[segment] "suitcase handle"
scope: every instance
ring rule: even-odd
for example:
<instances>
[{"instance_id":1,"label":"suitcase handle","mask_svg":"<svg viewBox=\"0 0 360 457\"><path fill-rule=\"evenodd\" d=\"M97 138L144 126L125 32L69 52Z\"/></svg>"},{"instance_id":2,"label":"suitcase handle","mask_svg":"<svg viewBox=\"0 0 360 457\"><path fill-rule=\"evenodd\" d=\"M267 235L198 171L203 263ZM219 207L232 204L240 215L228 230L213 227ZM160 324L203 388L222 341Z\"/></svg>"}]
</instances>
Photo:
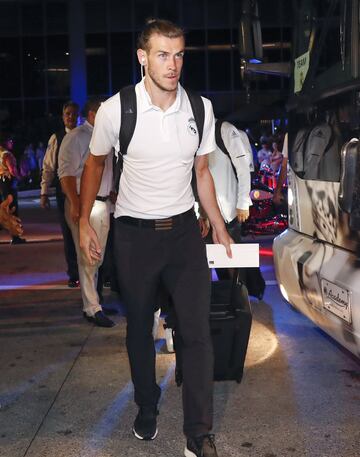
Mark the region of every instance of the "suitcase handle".
<instances>
[{"instance_id":1,"label":"suitcase handle","mask_svg":"<svg viewBox=\"0 0 360 457\"><path fill-rule=\"evenodd\" d=\"M252 312L247 288L245 284L240 277L240 272L238 268L236 268L234 273L231 291L230 300L230 306L234 314L238 315L244 311L252 315Z\"/></svg>"}]
</instances>

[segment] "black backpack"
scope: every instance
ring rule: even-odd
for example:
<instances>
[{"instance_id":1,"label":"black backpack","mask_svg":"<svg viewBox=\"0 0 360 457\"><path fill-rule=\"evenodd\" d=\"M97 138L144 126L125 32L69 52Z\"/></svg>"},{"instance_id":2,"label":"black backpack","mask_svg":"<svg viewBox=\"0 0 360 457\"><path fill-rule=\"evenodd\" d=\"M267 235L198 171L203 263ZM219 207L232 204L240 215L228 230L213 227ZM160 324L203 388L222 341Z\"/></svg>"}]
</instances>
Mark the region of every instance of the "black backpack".
<instances>
[{"instance_id":1,"label":"black backpack","mask_svg":"<svg viewBox=\"0 0 360 457\"><path fill-rule=\"evenodd\" d=\"M119 134L119 148L120 150L116 161L114 165L114 186L117 193L119 189L120 178L123 168L123 157L127 154L127 150L133 135L136 126L137 118L137 110L135 85L125 87L120 90L121 122ZM204 126L205 112L204 105L201 96L191 91L186 90L192 109L199 136L198 148L200 146L202 139Z\"/></svg>"}]
</instances>

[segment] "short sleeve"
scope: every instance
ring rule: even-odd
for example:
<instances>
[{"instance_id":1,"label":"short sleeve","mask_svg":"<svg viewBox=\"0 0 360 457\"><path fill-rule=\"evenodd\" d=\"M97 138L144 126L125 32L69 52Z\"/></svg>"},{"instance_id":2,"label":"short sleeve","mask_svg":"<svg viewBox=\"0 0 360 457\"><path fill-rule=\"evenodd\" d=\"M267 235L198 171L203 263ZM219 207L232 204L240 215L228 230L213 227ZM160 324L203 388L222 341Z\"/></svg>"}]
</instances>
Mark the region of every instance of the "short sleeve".
<instances>
[{"instance_id":1,"label":"short sleeve","mask_svg":"<svg viewBox=\"0 0 360 457\"><path fill-rule=\"evenodd\" d=\"M64 177L71 176L77 176L78 170L80 166L81 162L81 147L79 143L79 134L76 134L72 131L66 135L62 141L59 152L58 167L58 175L60 179Z\"/></svg>"},{"instance_id":2,"label":"short sleeve","mask_svg":"<svg viewBox=\"0 0 360 457\"><path fill-rule=\"evenodd\" d=\"M106 155L112 152L112 148L118 149L118 139L120 127L120 99L119 94L117 94L101 104L97 112L95 120L94 128L90 144L90 152L94 155Z\"/></svg>"},{"instance_id":3,"label":"short sleeve","mask_svg":"<svg viewBox=\"0 0 360 457\"><path fill-rule=\"evenodd\" d=\"M197 156L208 154L216 150L215 137L215 122L212 104L208 99L202 97L203 103L204 103L205 113L204 125L203 134L202 140L199 148L197 152Z\"/></svg>"}]
</instances>

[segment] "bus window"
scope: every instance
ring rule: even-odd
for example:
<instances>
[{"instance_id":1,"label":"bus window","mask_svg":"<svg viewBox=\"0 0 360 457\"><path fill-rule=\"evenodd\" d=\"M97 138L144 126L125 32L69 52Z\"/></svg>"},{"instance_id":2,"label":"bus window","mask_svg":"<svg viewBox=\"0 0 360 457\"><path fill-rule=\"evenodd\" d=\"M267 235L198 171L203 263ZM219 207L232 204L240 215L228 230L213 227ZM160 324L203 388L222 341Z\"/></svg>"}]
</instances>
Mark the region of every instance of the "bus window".
<instances>
[{"instance_id":1,"label":"bus window","mask_svg":"<svg viewBox=\"0 0 360 457\"><path fill-rule=\"evenodd\" d=\"M341 164L341 149L343 144L354 137L358 137L359 120L355 108L355 94L343 95L334 98L329 102L312 106L312 111L307 113L300 113L294 112L290 114L289 145L289 161L294 172L304 180L314 180L340 182Z\"/></svg>"},{"instance_id":2,"label":"bus window","mask_svg":"<svg viewBox=\"0 0 360 457\"><path fill-rule=\"evenodd\" d=\"M295 59L309 51L310 68L307 77L309 81L303 86L307 90L314 89L317 95L350 79L357 76L357 72L351 65L351 54L356 52L351 48L358 46L352 43L351 38L352 8L352 0L327 0L316 2L309 0L301 0L298 9L300 24L295 33L294 54Z\"/></svg>"}]
</instances>

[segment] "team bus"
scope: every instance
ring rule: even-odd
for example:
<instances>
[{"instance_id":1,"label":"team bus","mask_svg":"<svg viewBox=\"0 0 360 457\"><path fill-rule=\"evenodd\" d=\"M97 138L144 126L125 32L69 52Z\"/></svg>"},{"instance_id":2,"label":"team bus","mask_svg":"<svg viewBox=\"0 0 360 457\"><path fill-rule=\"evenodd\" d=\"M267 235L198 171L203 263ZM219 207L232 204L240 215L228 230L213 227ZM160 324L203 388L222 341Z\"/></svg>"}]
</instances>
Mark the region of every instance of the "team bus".
<instances>
[{"instance_id":1,"label":"team bus","mask_svg":"<svg viewBox=\"0 0 360 457\"><path fill-rule=\"evenodd\" d=\"M293 0L295 22L293 45L293 88L288 104L288 194L289 228L274 240L274 259L277 278L282 294L291 305L303 313L328 334L354 354L360 358L360 150L359 137L360 115L359 0Z\"/></svg>"}]
</instances>

